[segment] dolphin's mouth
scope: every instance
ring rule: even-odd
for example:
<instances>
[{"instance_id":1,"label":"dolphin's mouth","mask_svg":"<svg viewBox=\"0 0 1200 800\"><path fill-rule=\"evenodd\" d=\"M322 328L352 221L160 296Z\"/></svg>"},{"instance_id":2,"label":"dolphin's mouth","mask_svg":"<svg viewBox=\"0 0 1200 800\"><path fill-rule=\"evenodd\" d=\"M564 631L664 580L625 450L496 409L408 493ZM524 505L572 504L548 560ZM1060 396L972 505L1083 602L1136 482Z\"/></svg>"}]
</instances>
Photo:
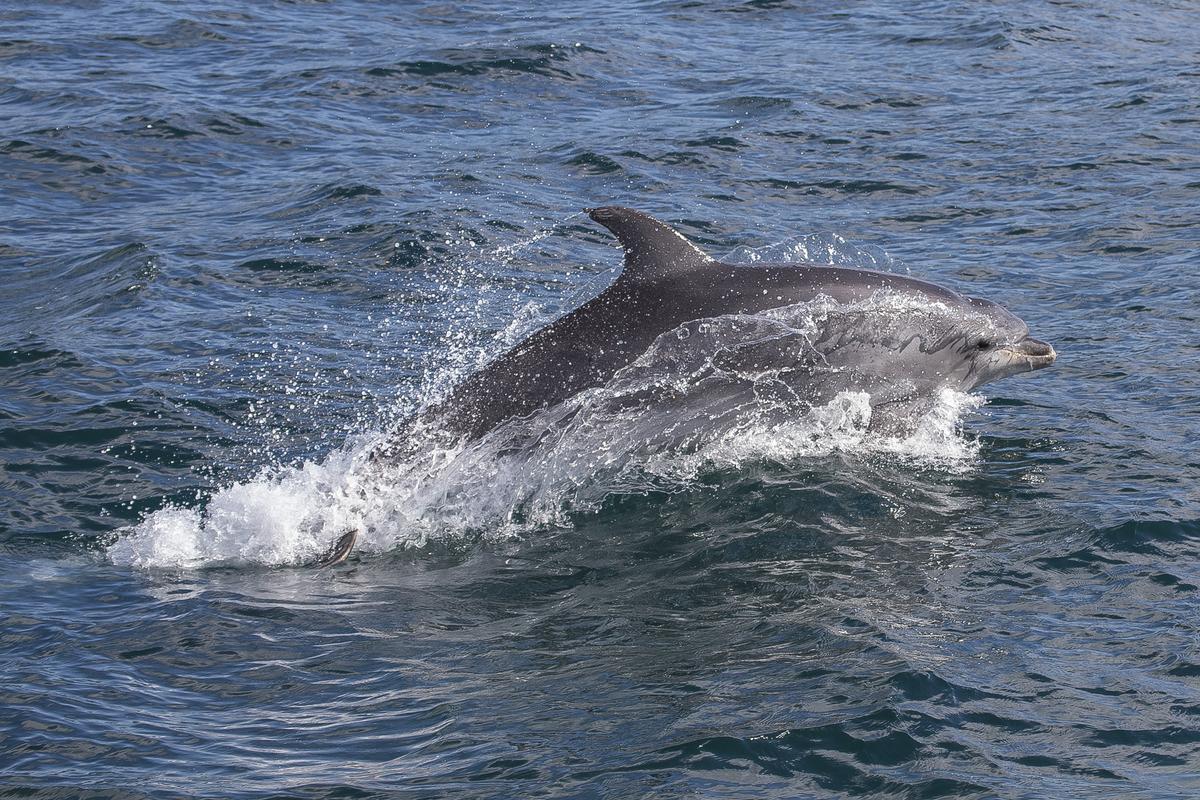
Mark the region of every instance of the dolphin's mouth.
<instances>
[{"instance_id":1,"label":"dolphin's mouth","mask_svg":"<svg viewBox=\"0 0 1200 800\"><path fill-rule=\"evenodd\" d=\"M1002 347L1002 351L1008 354L1013 364L1025 367L1022 371L1032 371L1050 366L1056 359L1057 355L1054 349L1050 344L1031 337L1026 337L1019 342Z\"/></svg>"}]
</instances>

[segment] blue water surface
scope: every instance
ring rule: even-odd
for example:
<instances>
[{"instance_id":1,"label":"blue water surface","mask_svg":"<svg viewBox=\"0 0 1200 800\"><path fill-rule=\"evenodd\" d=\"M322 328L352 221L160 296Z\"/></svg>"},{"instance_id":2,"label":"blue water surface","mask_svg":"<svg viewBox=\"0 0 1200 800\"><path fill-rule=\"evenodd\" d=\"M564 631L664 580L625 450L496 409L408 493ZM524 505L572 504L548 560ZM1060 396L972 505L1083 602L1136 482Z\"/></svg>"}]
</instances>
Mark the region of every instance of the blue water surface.
<instances>
[{"instance_id":1,"label":"blue water surface","mask_svg":"<svg viewBox=\"0 0 1200 800\"><path fill-rule=\"evenodd\" d=\"M5 3L0 15L0 794L29 798L567 798L1190 798L1200 795L1200 13L1194 2L648 2L621 4L155 2ZM718 457L662 452L650 478L601 480L570 459L491 474L492 462L453 460L396 491L348 482L365 437L389 427L463 372L605 287L621 256L581 208L616 203L656 213L718 256L772 246L910 273L1008 306L1060 352L1054 368L987 386L979 410L960 403L938 436L880 448L835 425L798 440L765 434ZM299 519L345 506L384 516L347 568L308 570ZM575 453L614 452L602 432Z\"/></svg>"}]
</instances>

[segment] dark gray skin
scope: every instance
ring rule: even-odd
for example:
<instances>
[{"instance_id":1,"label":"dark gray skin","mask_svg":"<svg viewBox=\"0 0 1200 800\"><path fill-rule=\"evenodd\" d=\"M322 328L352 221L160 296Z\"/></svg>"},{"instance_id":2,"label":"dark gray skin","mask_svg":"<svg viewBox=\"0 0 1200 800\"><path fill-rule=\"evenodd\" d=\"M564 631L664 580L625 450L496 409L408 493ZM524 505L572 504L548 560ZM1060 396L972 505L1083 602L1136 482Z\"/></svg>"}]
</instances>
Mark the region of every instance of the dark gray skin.
<instances>
[{"instance_id":1,"label":"dark gray skin","mask_svg":"<svg viewBox=\"0 0 1200 800\"><path fill-rule=\"evenodd\" d=\"M814 358L838 370L846 389L870 389L885 376L903 377L910 392L928 393L945 386L966 391L990 380L1051 365L1057 356L1050 345L1029 337L1025 323L990 301L966 297L926 281L876 271L801 264L726 265L713 259L668 226L642 213L619 206L589 209L590 217L610 230L625 249L625 268L616 281L596 298L540 330L454 388L446 399L423 415L453 435L478 439L506 420L553 406L589 388L601 386L645 352L659 336L689 321L732 315L750 315L827 296L845 305L866 300L882 290L942 304L935 315L920 315L913 323L869 334L854 329L853 320L815 342ZM908 398L879 397L881 403Z\"/></svg>"}]
</instances>

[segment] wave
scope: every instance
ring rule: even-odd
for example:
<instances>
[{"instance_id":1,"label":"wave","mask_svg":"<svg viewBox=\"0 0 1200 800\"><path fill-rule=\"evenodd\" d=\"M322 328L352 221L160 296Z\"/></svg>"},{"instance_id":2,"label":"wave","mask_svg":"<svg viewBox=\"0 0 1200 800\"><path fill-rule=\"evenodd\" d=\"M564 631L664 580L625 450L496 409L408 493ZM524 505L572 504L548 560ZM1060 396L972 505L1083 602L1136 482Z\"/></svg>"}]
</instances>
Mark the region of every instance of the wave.
<instances>
[{"instance_id":1,"label":"wave","mask_svg":"<svg viewBox=\"0 0 1200 800\"><path fill-rule=\"evenodd\" d=\"M978 458L978 443L962 431L962 417L982 403L979 397L945 389L898 408L905 425L891 424L879 402L886 386L846 392L833 369L798 392L787 380L796 358L805 358L830 326L861 322L865 313L879 326L899 325L916 310L912 299L882 294L862 304L842 307L828 298L752 316L738 315L691 322L661 335L646 353L607 382L524 419L509 420L476 442L453 441L417 413L394 429L358 436L322 460L271 469L217 491L204 508L167 507L120 531L105 551L114 563L140 567L201 567L225 564L289 565L310 562L347 528L359 530L359 549L372 554L441 541L499 540L572 525L579 515L596 513L612 497L693 491L710 483L710 475L733 473L763 461L785 463L843 455L903 461L950 472L968 471ZM734 253L733 260L747 262L782 257L874 267L893 266L885 254L856 251L838 237L816 236ZM481 362L480 345L456 346L453 331L443 341L439 370L431 368L417 406L433 406L462 374ZM520 315L482 351L503 352L539 321ZM508 260L517 244L496 249L494 259Z\"/></svg>"},{"instance_id":2,"label":"wave","mask_svg":"<svg viewBox=\"0 0 1200 800\"><path fill-rule=\"evenodd\" d=\"M113 563L141 567L189 568L233 564L289 565L311 562L342 530L360 530L360 550L377 553L403 547L421 547L433 540L503 539L532 534L541 529L571 525L573 515L595 512L610 495L684 491L699 488L707 474L767 460L788 461L843 453L897 457L927 467L959 471L969 468L977 454L977 444L961 432L960 416L980 402L975 396L946 391L910 435L898 437L871 433L872 410L866 393L843 393L802 419L777 427L747 425L726 430L687 452L627 449L629 435L618 428L598 440L559 438L531 451L504 451L508 437L490 437L479 443L448 448L434 444L394 465L379 465L369 458L381 441L372 437L347 446L319 462L309 461L297 467L273 468L217 492L205 508L167 507L122 532L105 550Z\"/></svg>"},{"instance_id":3,"label":"wave","mask_svg":"<svg viewBox=\"0 0 1200 800\"><path fill-rule=\"evenodd\" d=\"M228 564L288 565L310 562L342 532L352 528L360 531L360 550L373 553L423 546L432 541L501 540L572 525L577 515L595 513L611 497L692 491L708 484L710 475L738 470L765 461L786 463L841 454L901 460L929 468L959 472L969 469L978 456L978 444L962 432L961 417L982 401L976 396L946 390L935 396L911 429L899 435L874 426L878 413L867 392L839 391L822 404L802 406L763 397L764 383L705 378L678 392L655 394L665 380L680 381L679 373L652 372L647 365L662 366L661 354L619 374L614 381L526 419L512 420L475 442L448 442L431 426L420 423L395 433L359 437L319 462L271 469L217 492L205 508L168 507L121 531L106 553L114 563L140 567L201 567ZM383 449L400 455L377 458Z\"/></svg>"}]
</instances>

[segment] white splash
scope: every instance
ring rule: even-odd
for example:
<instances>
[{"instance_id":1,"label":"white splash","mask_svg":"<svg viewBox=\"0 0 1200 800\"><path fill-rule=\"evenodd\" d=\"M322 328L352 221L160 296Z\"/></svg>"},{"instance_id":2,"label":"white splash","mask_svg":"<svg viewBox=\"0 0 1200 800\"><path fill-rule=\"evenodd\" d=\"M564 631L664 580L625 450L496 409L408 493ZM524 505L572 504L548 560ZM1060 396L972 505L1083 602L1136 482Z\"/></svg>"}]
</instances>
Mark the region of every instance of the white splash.
<instances>
[{"instance_id":1,"label":"white splash","mask_svg":"<svg viewBox=\"0 0 1200 800\"><path fill-rule=\"evenodd\" d=\"M361 480L353 467L354 458L346 447L328 456L322 463L305 462L302 466L265 471L251 480L236 483L215 493L204 509L169 507L149 515L140 523L125 530L106 550L112 562L141 567L193 567L228 562L271 564L297 563L310 560L329 546L328 533L359 525L362 514L356 501L361 494Z\"/></svg>"},{"instance_id":2,"label":"white splash","mask_svg":"<svg viewBox=\"0 0 1200 800\"><path fill-rule=\"evenodd\" d=\"M811 356L813 332L854 309L825 299L756 316L719 318L697 335L667 332L644 355L608 382L530 418L507 422L480 441L453 444L418 425L398 435L400 457L372 458L383 442L397 440L382 433L352 440L320 461L270 470L217 491L203 508L166 508L119 532L106 554L114 563L145 568L191 568L225 564L287 565L311 562L347 529L359 530L358 550L373 553L424 545L433 540L475 540L527 536L550 527L569 526L577 515L596 511L608 496L653 491L690 491L707 473L733 471L759 461L785 462L843 454L898 460L955 472L969 469L978 456L978 444L962 432L962 416L982 404L979 397L943 389L921 409L919 419L900 434L888 433L866 391L815 390L799 398L781 380L792 360ZM802 242L791 250L811 258L819 246L831 262L879 263L874 256L837 251L845 242ZM489 345L492 350L506 349L535 324L541 309L531 304ZM446 360L454 366L424 391L426 401L444 395L446 379L479 360L479 353L450 352ZM884 321L914 313L911 299L878 297L872 310ZM782 361L763 365L759 345L765 343ZM442 343L454 351L456 339L451 331Z\"/></svg>"},{"instance_id":3,"label":"white splash","mask_svg":"<svg viewBox=\"0 0 1200 800\"><path fill-rule=\"evenodd\" d=\"M603 410L591 416L577 408L503 428L478 443L445 447L432 443L392 463L375 463L369 456L380 439L351 443L320 461L266 472L218 491L203 509L165 508L124 530L106 552L114 563L140 567L190 568L226 564L286 565L310 562L346 529L360 530L359 549L368 553L423 546L431 540L498 539L527 535L551 526L570 526L573 515L595 511L608 495L652 491L688 491L707 471L732 470L761 461L786 462L841 453L892 458L956 472L970 468L979 446L961 433L961 415L982 402L975 396L945 390L910 434L898 438L872 431L869 395L846 391L798 418L776 425L750 419L702 436L690 431L679 440L645 435L650 427L662 433L662 422L637 410L615 418ZM589 397L579 404L601 409L603 398ZM539 443L513 451L534 437Z\"/></svg>"}]
</instances>

